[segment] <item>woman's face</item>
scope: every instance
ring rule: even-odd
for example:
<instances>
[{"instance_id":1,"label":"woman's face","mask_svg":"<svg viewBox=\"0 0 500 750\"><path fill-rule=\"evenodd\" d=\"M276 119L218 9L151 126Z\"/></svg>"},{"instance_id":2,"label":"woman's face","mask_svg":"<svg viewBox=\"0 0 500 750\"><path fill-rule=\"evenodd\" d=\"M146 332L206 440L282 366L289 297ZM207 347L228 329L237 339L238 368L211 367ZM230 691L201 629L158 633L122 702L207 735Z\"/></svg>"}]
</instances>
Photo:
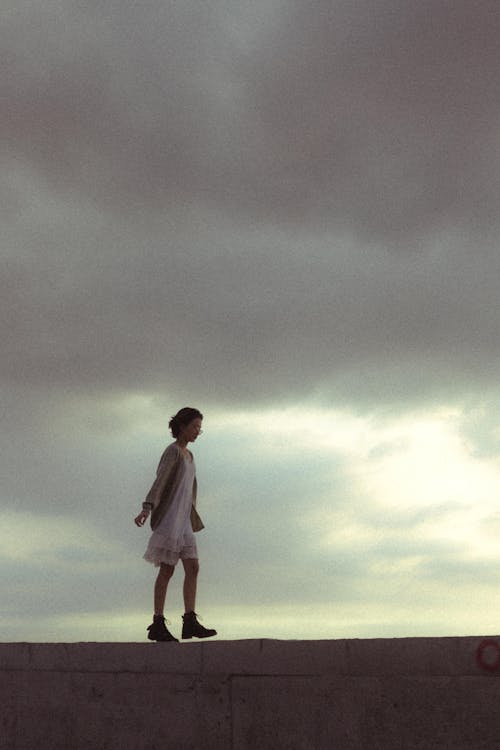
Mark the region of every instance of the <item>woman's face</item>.
<instances>
[{"instance_id":1,"label":"woman's face","mask_svg":"<svg viewBox=\"0 0 500 750\"><path fill-rule=\"evenodd\" d=\"M202 430L202 421L200 418L196 418L190 422L182 428L180 436L188 442L194 442Z\"/></svg>"}]
</instances>

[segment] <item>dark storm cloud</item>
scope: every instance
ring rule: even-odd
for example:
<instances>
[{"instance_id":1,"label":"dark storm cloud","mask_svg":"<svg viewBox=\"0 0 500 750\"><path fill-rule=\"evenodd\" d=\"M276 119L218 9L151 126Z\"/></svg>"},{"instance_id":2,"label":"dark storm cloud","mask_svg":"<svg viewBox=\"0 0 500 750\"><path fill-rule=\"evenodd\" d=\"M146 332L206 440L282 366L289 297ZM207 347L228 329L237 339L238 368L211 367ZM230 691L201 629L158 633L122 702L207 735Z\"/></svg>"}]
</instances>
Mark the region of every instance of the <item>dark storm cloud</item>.
<instances>
[{"instance_id":1,"label":"dark storm cloud","mask_svg":"<svg viewBox=\"0 0 500 750\"><path fill-rule=\"evenodd\" d=\"M171 3L119 4L49 3L40 6L25 2L12 9L3 28L3 54L8 74L3 81L9 103L4 127L12 148L33 163L57 190L71 189L112 206L130 203L134 196L143 205L154 198L155 190L167 194L170 188L180 187L179 175L187 176L192 169L186 160L201 132L196 113L204 53L205 13L200 7L198 17L193 19L189 4Z\"/></svg>"},{"instance_id":2,"label":"dark storm cloud","mask_svg":"<svg viewBox=\"0 0 500 750\"><path fill-rule=\"evenodd\" d=\"M282 184L291 185L297 196L292 207L302 200L316 214L325 215L369 238L397 238L404 244L413 233L420 235L451 221L475 227L496 224L498 196L498 159L495 155L499 120L498 88L500 65L498 43L500 21L495 3L439 2L382 2L296 3L289 23L283 23L254 63L252 80L260 121L272 142L267 157L281 172ZM279 178L272 189L279 193Z\"/></svg>"},{"instance_id":3,"label":"dark storm cloud","mask_svg":"<svg viewBox=\"0 0 500 750\"><path fill-rule=\"evenodd\" d=\"M22 4L11 12L4 27L3 53L9 75L4 79L9 105L4 126L14 148L38 165L56 186L88 192L94 199L124 208L163 209L174 196L201 200L264 219L279 216L302 221L312 217L334 223L367 237L405 239L448 221L495 225L498 199L496 144L499 117L498 90L500 21L494 2L370 2L335 2L269 4L267 11L252 4L151 2L126 6L118 4Z\"/></svg>"},{"instance_id":4,"label":"dark storm cloud","mask_svg":"<svg viewBox=\"0 0 500 750\"><path fill-rule=\"evenodd\" d=\"M499 17L495 4L437 2L244 3L149 2L124 6L117 3L16 3L6 12L2 35L4 114L2 128L4 145L2 246L7 257L2 274L2 316L7 328L2 369L9 382L83 388L195 391L204 399L268 400L314 392L340 398L424 396L461 393L475 383L487 384L498 367L497 254L498 148Z\"/></svg>"},{"instance_id":5,"label":"dark storm cloud","mask_svg":"<svg viewBox=\"0 0 500 750\"><path fill-rule=\"evenodd\" d=\"M15 258L7 264L2 283L2 315L8 326L1 369L10 382L70 388L195 391L199 399L275 400L279 393L309 393L322 386L341 396L389 394L395 397L432 390L453 398L476 382L485 386L494 378L497 362L497 260L439 249L410 257L395 257L373 248L360 250L348 242L333 245L323 237L295 236L276 230L267 238L264 233L246 233L221 218L217 229L207 224L203 239L193 237L189 247L179 232L148 232L148 246L141 245L140 232L129 223L118 230L80 228L100 248L91 254L78 238L71 248L40 247L26 264ZM238 243L238 251L231 250L231 240Z\"/></svg>"}]
</instances>

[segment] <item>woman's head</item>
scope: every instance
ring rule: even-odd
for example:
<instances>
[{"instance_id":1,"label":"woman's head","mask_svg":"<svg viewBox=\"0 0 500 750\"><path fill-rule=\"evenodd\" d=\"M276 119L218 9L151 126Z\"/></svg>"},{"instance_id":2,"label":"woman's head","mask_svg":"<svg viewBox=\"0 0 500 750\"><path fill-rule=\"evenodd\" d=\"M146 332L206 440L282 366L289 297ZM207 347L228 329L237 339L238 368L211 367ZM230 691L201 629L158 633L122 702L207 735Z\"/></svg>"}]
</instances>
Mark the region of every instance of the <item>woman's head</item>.
<instances>
[{"instance_id":1,"label":"woman's head","mask_svg":"<svg viewBox=\"0 0 500 750\"><path fill-rule=\"evenodd\" d=\"M181 432L182 431L193 423L195 423L199 433L201 427L201 423L203 416L199 410L191 407L184 407L177 412L169 421L169 427L174 438L178 438Z\"/></svg>"}]
</instances>

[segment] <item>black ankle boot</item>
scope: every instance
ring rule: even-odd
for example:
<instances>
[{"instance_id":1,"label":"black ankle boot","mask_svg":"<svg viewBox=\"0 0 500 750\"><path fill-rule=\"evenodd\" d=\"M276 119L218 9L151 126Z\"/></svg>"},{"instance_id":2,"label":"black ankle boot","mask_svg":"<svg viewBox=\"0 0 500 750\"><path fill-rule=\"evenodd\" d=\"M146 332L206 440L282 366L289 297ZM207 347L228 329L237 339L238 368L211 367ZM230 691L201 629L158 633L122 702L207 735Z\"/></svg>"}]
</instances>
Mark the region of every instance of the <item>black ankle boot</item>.
<instances>
[{"instance_id":1,"label":"black ankle boot","mask_svg":"<svg viewBox=\"0 0 500 750\"><path fill-rule=\"evenodd\" d=\"M178 642L178 640L170 633L165 624L165 618L155 616L153 623L147 628L148 632L148 639L153 641L168 642L166 641Z\"/></svg>"},{"instance_id":2,"label":"black ankle boot","mask_svg":"<svg viewBox=\"0 0 500 750\"><path fill-rule=\"evenodd\" d=\"M190 612L183 615L182 639L203 638L211 637L218 634L215 629L208 629L204 627L198 622L196 612Z\"/></svg>"}]
</instances>

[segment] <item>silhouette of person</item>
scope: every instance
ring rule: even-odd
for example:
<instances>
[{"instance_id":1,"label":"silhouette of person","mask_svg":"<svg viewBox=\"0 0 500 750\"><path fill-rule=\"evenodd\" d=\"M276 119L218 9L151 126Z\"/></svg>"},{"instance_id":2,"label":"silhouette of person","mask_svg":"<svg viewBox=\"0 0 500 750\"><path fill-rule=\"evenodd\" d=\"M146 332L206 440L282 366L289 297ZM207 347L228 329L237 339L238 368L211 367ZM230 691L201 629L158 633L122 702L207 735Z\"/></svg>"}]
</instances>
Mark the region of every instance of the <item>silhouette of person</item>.
<instances>
[{"instance_id":1,"label":"silhouette of person","mask_svg":"<svg viewBox=\"0 0 500 750\"><path fill-rule=\"evenodd\" d=\"M164 610L168 585L180 558L184 568L183 594L185 611L183 616L182 639L205 638L216 635L216 631L202 626L197 619L195 605L199 564L195 533L205 527L196 510L197 485L194 458L187 446L195 441L201 433L203 414L191 407L183 407L170 419L169 426L175 441L166 448L159 462L156 478L144 501L141 512L134 520L137 526L142 527L151 514L152 533L144 556L145 560L159 567L154 589L154 610L153 623L147 628L149 639L155 641L179 641L167 630Z\"/></svg>"}]
</instances>

